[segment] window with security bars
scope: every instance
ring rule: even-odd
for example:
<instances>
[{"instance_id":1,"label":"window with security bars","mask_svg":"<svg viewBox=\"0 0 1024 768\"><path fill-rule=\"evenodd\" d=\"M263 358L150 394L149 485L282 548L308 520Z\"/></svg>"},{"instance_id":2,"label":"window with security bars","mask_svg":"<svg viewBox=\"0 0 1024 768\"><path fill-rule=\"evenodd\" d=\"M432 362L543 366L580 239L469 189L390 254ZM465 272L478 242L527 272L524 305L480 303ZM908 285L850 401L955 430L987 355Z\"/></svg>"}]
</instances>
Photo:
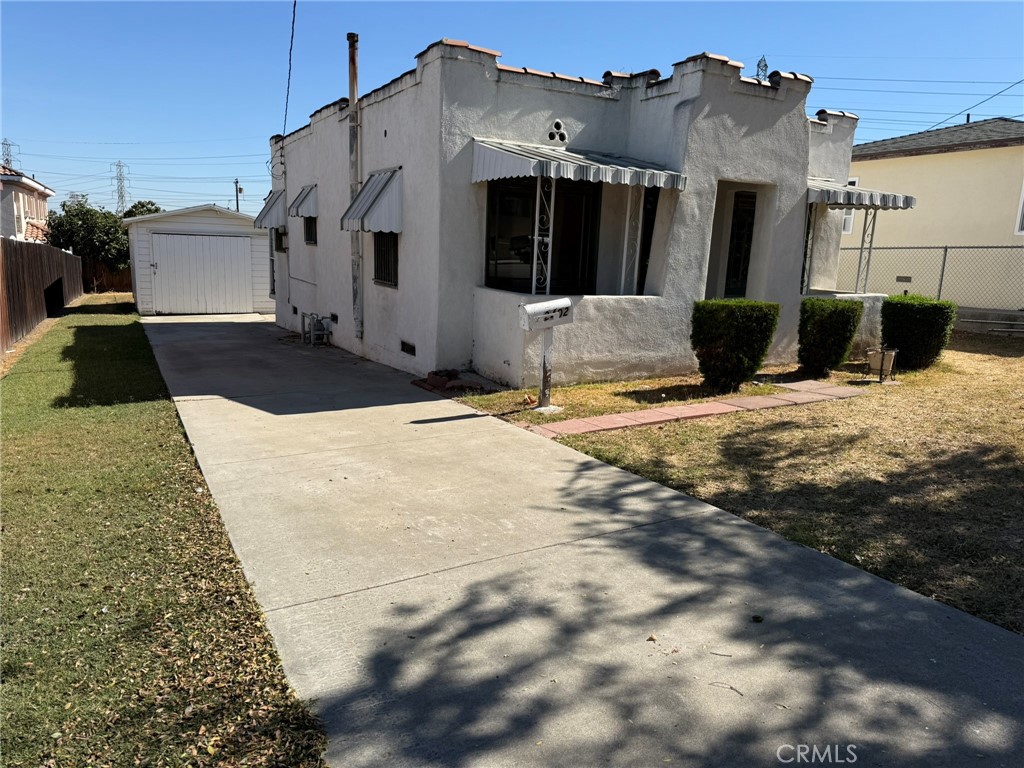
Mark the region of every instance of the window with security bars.
<instances>
[{"instance_id":1,"label":"window with security bars","mask_svg":"<svg viewBox=\"0 0 1024 768\"><path fill-rule=\"evenodd\" d=\"M393 287L398 287L398 233L382 232L374 232L374 282L378 284Z\"/></svg>"}]
</instances>

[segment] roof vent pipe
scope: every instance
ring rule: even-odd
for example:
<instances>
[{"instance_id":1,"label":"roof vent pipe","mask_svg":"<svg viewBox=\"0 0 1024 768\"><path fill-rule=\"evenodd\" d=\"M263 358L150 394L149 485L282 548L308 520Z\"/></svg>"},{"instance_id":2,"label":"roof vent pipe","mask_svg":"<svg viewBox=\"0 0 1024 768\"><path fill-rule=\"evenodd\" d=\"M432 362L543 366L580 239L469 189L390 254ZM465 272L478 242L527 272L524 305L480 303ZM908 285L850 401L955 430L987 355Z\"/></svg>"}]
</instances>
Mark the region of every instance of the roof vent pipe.
<instances>
[{"instance_id":1,"label":"roof vent pipe","mask_svg":"<svg viewBox=\"0 0 1024 768\"><path fill-rule=\"evenodd\" d=\"M360 107L358 93L358 34L350 32L347 36L348 46L349 93L348 109L349 127L350 181L350 203L356 199L361 187ZM360 229L355 229L351 232L352 284L354 335L358 340L363 338L364 323L362 277L363 266L362 249L362 235Z\"/></svg>"}]
</instances>

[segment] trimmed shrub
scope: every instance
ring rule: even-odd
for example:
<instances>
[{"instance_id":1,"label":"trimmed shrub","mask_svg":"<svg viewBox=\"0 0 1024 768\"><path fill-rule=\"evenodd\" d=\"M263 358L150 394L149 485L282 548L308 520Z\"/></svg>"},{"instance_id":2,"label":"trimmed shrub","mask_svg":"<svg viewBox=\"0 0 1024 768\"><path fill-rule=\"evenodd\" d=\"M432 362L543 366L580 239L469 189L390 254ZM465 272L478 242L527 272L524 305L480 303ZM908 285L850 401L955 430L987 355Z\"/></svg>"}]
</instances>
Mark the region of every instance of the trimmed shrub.
<instances>
[{"instance_id":1,"label":"trimmed shrub","mask_svg":"<svg viewBox=\"0 0 1024 768\"><path fill-rule=\"evenodd\" d=\"M812 376L823 376L847 360L863 311L863 305L860 301L829 298L809 297L802 300L800 310L798 359L802 367Z\"/></svg>"},{"instance_id":2,"label":"trimmed shrub","mask_svg":"<svg viewBox=\"0 0 1024 768\"><path fill-rule=\"evenodd\" d=\"M919 294L890 296L883 301L881 313L883 347L897 349L895 367L900 370L914 370L926 368L935 362L949 341L956 315L956 306L953 302L934 300Z\"/></svg>"},{"instance_id":3,"label":"trimmed shrub","mask_svg":"<svg viewBox=\"0 0 1024 768\"><path fill-rule=\"evenodd\" d=\"M742 383L751 380L760 367L766 355L778 322L779 304L741 299L713 299L696 302L693 309L691 343L699 362L699 369L706 385L718 391L736 391Z\"/></svg>"}]
</instances>

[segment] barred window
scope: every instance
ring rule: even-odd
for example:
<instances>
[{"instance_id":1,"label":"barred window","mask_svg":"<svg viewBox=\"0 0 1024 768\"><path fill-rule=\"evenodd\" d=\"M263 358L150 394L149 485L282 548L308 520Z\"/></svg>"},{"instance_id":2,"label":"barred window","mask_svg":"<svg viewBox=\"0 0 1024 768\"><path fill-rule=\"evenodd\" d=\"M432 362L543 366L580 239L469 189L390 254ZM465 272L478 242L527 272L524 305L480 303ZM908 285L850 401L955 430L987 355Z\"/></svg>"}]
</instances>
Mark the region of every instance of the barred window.
<instances>
[{"instance_id":1,"label":"barred window","mask_svg":"<svg viewBox=\"0 0 1024 768\"><path fill-rule=\"evenodd\" d=\"M378 284L393 287L398 287L398 233L382 232L374 232L374 282Z\"/></svg>"},{"instance_id":2,"label":"barred window","mask_svg":"<svg viewBox=\"0 0 1024 768\"><path fill-rule=\"evenodd\" d=\"M304 217L304 228L305 244L317 244L317 217Z\"/></svg>"}]
</instances>

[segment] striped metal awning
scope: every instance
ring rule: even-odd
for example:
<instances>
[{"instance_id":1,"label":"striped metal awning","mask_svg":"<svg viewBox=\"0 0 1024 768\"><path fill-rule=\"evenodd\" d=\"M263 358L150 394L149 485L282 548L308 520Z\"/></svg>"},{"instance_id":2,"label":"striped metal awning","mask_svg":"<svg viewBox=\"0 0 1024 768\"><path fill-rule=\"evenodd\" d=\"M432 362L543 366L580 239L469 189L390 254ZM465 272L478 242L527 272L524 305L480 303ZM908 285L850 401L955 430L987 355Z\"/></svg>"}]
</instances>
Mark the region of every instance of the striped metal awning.
<instances>
[{"instance_id":1,"label":"striped metal awning","mask_svg":"<svg viewBox=\"0 0 1024 768\"><path fill-rule=\"evenodd\" d=\"M808 178L808 203L825 203L829 208L840 209L852 209L901 210L913 208L916 204L916 198L912 196L857 187L849 186L830 179Z\"/></svg>"},{"instance_id":2,"label":"striped metal awning","mask_svg":"<svg viewBox=\"0 0 1024 768\"><path fill-rule=\"evenodd\" d=\"M318 217L318 208L317 187L315 184L303 187L288 208L288 215L291 217Z\"/></svg>"},{"instance_id":3,"label":"striped metal awning","mask_svg":"<svg viewBox=\"0 0 1024 768\"><path fill-rule=\"evenodd\" d=\"M341 225L343 230L375 232L391 232L398 233L402 231L402 172L400 167L371 173L357 195L343 215Z\"/></svg>"},{"instance_id":4,"label":"striped metal awning","mask_svg":"<svg viewBox=\"0 0 1024 768\"><path fill-rule=\"evenodd\" d=\"M254 228L281 228L286 226L287 222L286 210L284 203L285 190L278 190L272 192L266 200L264 205L254 222Z\"/></svg>"},{"instance_id":5,"label":"striped metal awning","mask_svg":"<svg viewBox=\"0 0 1024 768\"><path fill-rule=\"evenodd\" d=\"M474 138L472 182L488 181L507 178L541 177L684 190L686 178L681 174L641 160L592 151Z\"/></svg>"}]
</instances>

